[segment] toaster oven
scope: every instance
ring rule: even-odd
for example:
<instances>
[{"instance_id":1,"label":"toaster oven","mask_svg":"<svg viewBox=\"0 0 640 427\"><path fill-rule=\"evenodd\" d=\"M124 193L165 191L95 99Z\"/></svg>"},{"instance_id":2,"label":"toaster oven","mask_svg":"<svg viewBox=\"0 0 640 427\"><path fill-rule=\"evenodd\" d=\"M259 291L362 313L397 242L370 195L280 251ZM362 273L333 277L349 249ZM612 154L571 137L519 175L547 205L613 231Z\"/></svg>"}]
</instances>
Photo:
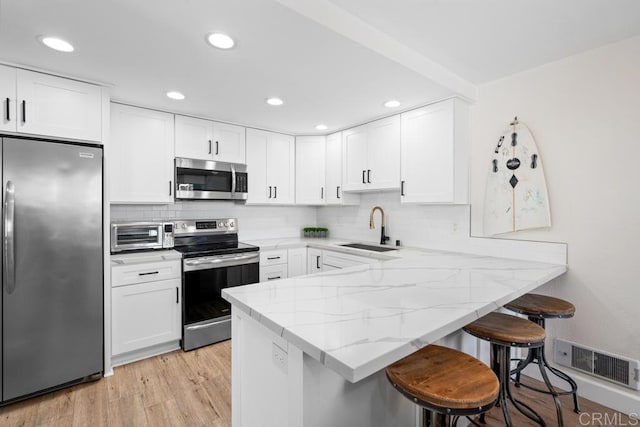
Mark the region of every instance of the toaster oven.
<instances>
[{"instance_id":1,"label":"toaster oven","mask_svg":"<svg viewBox=\"0 0 640 427\"><path fill-rule=\"evenodd\" d=\"M152 222L115 222L111 224L111 252L114 253L125 251L149 250L160 249L173 248L174 244L174 227L173 223Z\"/></svg>"}]
</instances>

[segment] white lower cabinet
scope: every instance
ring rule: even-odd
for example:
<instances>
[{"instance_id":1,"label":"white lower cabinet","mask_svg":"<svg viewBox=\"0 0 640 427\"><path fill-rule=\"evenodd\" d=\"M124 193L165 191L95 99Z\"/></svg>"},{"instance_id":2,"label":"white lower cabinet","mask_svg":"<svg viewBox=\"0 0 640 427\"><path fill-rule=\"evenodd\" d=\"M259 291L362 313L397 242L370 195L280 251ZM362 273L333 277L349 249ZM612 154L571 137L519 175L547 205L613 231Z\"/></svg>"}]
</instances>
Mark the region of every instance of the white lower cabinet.
<instances>
[{"instance_id":1,"label":"white lower cabinet","mask_svg":"<svg viewBox=\"0 0 640 427\"><path fill-rule=\"evenodd\" d=\"M294 248L288 250L288 277L294 277L303 275L307 274L307 250L304 246L303 248Z\"/></svg>"},{"instance_id":2,"label":"white lower cabinet","mask_svg":"<svg viewBox=\"0 0 640 427\"><path fill-rule=\"evenodd\" d=\"M308 274L312 274L320 272L323 270L323 264L322 255L323 251L321 249L311 248L307 248L307 270Z\"/></svg>"},{"instance_id":3,"label":"white lower cabinet","mask_svg":"<svg viewBox=\"0 0 640 427\"><path fill-rule=\"evenodd\" d=\"M260 256L260 282L268 281L297 276L307 274L306 257L307 248L293 248L291 249L281 249L266 251L261 251Z\"/></svg>"},{"instance_id":4,"label":"white lower cabinet","mask_svg":"<svg viewBox=\"0 0 640 427\"><path fill-rule=\"evenodd\" d=\"M138 253L134 254L115 255L111 257L112 285L111 299L112 315L112 364L115 366L179 348L182 321L181 314L182 291L180 255L170 250L171 255Z\"/></svg>"}]
</instances>

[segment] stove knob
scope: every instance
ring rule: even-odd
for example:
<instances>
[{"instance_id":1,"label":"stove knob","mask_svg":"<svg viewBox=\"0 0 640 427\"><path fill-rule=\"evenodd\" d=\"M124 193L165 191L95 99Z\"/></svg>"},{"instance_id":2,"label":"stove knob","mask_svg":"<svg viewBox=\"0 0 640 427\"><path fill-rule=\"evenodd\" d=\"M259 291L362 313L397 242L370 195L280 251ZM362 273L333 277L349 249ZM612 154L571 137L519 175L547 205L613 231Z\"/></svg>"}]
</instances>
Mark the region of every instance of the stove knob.
<instances>
[{"instance_id":1,"label":"stove knob","mask_svg":"<svg viewBox=\"0 0 640 427\"><path fill-rule=\"evenodd\" d=\"M229 221L228 225L229 225L230 228L234 228L234 221Z\"/></svg>"},{"instance_id":2,"label":"stove knob","mask_svg":"<svg viewBox=\"0 0 640 427\"><path fill-rule=\"evenodd\" d=\"M181 226L182 229L186 229L187 227L186 223L182 223Z\"/></svg>"}]
</instances>

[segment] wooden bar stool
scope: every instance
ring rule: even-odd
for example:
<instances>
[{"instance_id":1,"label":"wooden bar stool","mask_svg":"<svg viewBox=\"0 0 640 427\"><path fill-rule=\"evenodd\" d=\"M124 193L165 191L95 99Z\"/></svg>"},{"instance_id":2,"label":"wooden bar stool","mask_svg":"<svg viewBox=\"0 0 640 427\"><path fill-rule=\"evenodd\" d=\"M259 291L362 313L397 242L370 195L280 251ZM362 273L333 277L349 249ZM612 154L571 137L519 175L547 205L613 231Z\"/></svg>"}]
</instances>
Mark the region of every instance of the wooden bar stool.
<instances>
[{"instance_id":1,"label":"wooden bar stool","mask_svg":"<svg viewBox=\"0 0 640 427\"><path fill-rule=\"evenodd\" d=\"M481 414L495 405L499 392L499 382L493 371L481 361L465 353L437 345L429 345L385 368L387 377L396 390L423 408L425 416L425 425L433 427L440 426L455 425L459 416L473 416ZM478 424L470 419L473 424Z\"/></svg>"},{"instance_id":2,"label":"wooden bar stool","mask_svg":"<svg viewBox=\"0 0 640 427\"><path fill-rule=\"evenodd\" d=\"M507 405L509 400L515 408L529 419L544 427L546 425L542 417L529 406L513 397L510 388L510 351L511 347L530 348L538 348L544 345L545 332L543 328L536 324L525 319L505 314L493 312L465 326L463 330L476 337L488 341L491 345L491 365L500 381L500 392L497 404L501 407L507 427L512 425ZM553 395L557 411L560 404L557 396ZM557 425L562 426L562 417ZM544 382L549 383L547 377Z\"/></svg>"},{"instance_id":3,"label":"wooden bar stool","mask_svg":"<svg viewBox=\"0 0 640 427\"><path fill-rule=\"evenodd\" d=\"M542 393L556 395L567 395L572 394L574 403L574 412L580 413L576 382L568 375L560 370L549 365L545 358L544 346L530 350L526 358L519 361L516 369L512 370L512 375L516 374L514 381L517 387L521 385L532 390ZM529 320L545 328L545 319L555 318L560 319L573 317L575 310L575 306L569 302L558 298L536 294L526 294L503 306L506 308L521 314L527 315ZM568 383L570 387L570 391L556 391L551 385L548 390L544 390L520 383L520 375L523 369L531 363L537 364L541 372L546 369L556 376Z\"/></svg>"}]
</instances>

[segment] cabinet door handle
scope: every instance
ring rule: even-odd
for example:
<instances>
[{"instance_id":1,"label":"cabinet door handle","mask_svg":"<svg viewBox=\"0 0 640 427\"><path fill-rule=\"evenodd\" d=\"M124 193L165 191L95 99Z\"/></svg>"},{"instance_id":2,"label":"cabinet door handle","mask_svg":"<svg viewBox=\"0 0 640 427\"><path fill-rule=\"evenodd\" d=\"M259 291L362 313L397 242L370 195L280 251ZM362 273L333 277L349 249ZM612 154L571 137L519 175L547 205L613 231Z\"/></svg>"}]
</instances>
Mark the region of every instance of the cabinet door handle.
<instances>
[{"instance_id":1,"label":"cabinet door handle","mask_svg":"<svg viewBox=\"0 0 640 427\"><path fill-rule=\"evenodd\" d=\"M276 256L272 257L267 257L267 260L276 260L282 258L279 256Z\"/></svg>"},{"instance_id":2,"label":"cabinet door handle","mask_svg":"<svg viewBox=\"0 0 640 427\"><path fill-rule=\"evenodd\" d=\"M321 199L324 199L324 187L321 187Z\"/></svg>"},{"instance_id":3,"label":"cabinet door handle","mask_svg":"<svg viewBox=\"0 0 640 427\"><path fill-rule=\"evenodd\" d=\"M277 186L274 186L274 198L277 198Z\"/></svg>"},{"instance_id":4,"label":"cabinet door handle","mask_svg":"<svg viewBox=\"0 0 640 427\"><path fill-rule=\"evenodd\" d=\"M365 178L365 174L366 172L364 169L362 172L362 183L365 184L366 184Z\"/></svg>"},{"instance_id":5,"label":"cabinet door handle","mask_svg":"<svg viewBox=\"0 0 640 427\"><path fill-rule=\"evenodd\" d=\"M179 304L179 287L176 287L176 304Z\"/></svg>"},{"instance_id":6,"label":"cabinet door handle","mask_svg":"<svg viewBox=\"0 0 640 427\"><path fill-rule=\"evenodd\" d=\"M340 193L340 186L337 186L336 189L336 198L339 199L341 198Z\"/></svg>"},{"instance_id":7,"label":"cabinet door handle","mask_svg":"<svg viewBox=\"0 0 640 427\"><path fill-rule=\"evenodd\" d=\"M269 198L272 198L272 186L269 186Z\"/></svg>"},{"instance_id":8,"label":"cabinet door handle","mask_svg":"<svg viewBox=\"0 0 640 427\"><path fill-rule=\"evenodd\" d=\"M26 123L26 100L23 100L22 103L22 122L25 123Z\"/></svg>"},{"instance_id":9,"label":"cabinet door handle","mask_svg":"<svg viewBox=\"0 0 640 427\"><path fill-rule=\"evenodd\" d=\"M404 187L405 181L401 181L401 196L405 196L404 191Z\"/></svg>"},{"instance_id":10,"label":"cabinet door handle","mask_svg":"<svg viewBox=\"0 0 640 427\"><path fill-rule=\"evenodd\" d=\"M319 263L320 261L320 256L316 256L316 259L317 269L320 269L321 268Z\"/></svg>"},{"instance_id":11,"label":"cabinet door handle","mask_svg":"<svg viewBox=\"0 0 640 427\"><path fill-rule=\"evenodd\" d=\"M370 174L371 170L367 170L367 183L371 183L370 178Z\"/></svg>"},{"instance_id":12,"label":"cabinet door handle","mask_svg":"<svg viewBox=\"0 0 640 427\"><path fill-rule=\"evenodd\" d=\"M219 153L219 141L216 141L216 150L215 154L218 155Z\"/></svg>"},{"instance_id":13,"label":"cabinet door handle","mask_svg":"<svg viewBox=\"0 0 640 427\"><path fill-rule=\"evenodd\" d=\"M159 271L151 271L153 272L138 273L139 276L145 276L150 275L159 274Z\"/></svg>"},{"instance_id":14,"label":"cabinet door handle","mask_svg":"<svg viewBox=\"0 0 640 427\"><path fill-rule=\"evenodd\" d=\"M212 154L212 140L208 140L208 154Z\"/></svg>"},{"instance_id":15,"label":"cabinet door handle","mask_svg":"<svg viewBox=\"0 0 640 427\"><path fill-rule=\"evenodd\" d=\"M267 280L272 280L279 279L282 277L280 276L275 276L273 277L268 277Z\"/></svg>"},{"instance_id":16,"label":"cabinet door handle","mask_svg":"<svg viewBox=\"0 0 640 427\"><path fill-rule=\"evenodd\" d=\"M172 182L170 179L169 184L169 196L172 196Z\"/></svg>"},{"instance_id":17,"label":"cabinet door handle","mask_svg":"<svg viewBox=\"0 0 640 427\"><path fill-rule=\"evenodd\" d=\"M8 96L5 101L6 107L6 120L8 123L11 119L10 118L10 99Z\"/></svg>"}]
</instances>

